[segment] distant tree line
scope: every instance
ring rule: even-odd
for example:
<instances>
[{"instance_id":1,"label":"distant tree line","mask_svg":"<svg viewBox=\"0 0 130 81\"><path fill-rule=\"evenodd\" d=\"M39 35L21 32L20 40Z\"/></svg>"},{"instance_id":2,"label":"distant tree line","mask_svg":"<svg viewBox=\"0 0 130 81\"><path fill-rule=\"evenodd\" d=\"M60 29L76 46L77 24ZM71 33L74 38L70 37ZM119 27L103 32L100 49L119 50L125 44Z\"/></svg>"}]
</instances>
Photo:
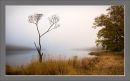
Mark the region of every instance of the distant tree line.
<instances>
[{"instance_id":1,"label":"distant tree line","mask_svg":"<svg viewBox=\"0 0 130 81\"><path fill-rule=\"evenodd\" d=\"M116 6L118 5L114 6L110 6L107 10L108 12L107 14L103 14L98 17L95 18L95 22L93 23L94 27L93 25L94 28L100 27L101 29L99 30L97 35L98 39L99 40L96 40L97 47L98 46L102 46L103 49L114 51L120 51L124 50L124 7L125 6L121 5Z\"/></svg>"}]
</instances>

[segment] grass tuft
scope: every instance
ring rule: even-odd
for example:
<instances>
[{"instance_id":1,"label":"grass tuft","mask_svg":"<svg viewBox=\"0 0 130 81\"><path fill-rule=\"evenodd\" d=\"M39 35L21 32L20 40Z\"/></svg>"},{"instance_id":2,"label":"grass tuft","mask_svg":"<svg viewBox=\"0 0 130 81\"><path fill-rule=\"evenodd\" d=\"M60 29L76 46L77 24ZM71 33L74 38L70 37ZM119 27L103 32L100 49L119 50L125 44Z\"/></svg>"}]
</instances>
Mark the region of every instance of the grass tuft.
<instances>
[{"instance_id":1,"label":"grass tuft","mask_svg":"<svg viewBox=\"0 0 130 81\"><path fill-rule=\"evenodd\" d=\"M124 75L124 57L123 53L119 52L120 53L114 52L92 52L91 55L96 55L96 57L90 58L84 58L80 59L76 56L73 57L73 58L66 60L61 59L57 60L53 59L49 59L40 63L38 61L32 60L31 63L26 65L14 67L9 65L6 65L6 74L9 75Z\"/></svg>"}]
</instances>

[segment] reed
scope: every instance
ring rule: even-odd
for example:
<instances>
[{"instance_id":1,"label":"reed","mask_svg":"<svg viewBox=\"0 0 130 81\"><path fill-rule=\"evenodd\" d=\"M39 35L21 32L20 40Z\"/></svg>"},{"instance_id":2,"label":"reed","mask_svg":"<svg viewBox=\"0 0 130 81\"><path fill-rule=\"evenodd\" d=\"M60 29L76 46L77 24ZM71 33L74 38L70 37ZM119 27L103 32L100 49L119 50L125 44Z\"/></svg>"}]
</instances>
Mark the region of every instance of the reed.
<instances>
[{"instance_id":1,"label":"reed","mask_svg":"<svg viewBox=\"0 0 130 81\"><path fill-rule=\"evenodd\" d=\"M90 58L84 58L80 59L76 56L73 57L73 58L65 60L66 59L57 59L59 60L53 59L49 59L41 63L35 60L32 60L31 63L21 66L13 67L15 66L6 65L6 74L9 75L124 75L124 57L122 53L108 52L92 52L91 55L96 55L96 57Z\"/></svg>"}]
</instances>

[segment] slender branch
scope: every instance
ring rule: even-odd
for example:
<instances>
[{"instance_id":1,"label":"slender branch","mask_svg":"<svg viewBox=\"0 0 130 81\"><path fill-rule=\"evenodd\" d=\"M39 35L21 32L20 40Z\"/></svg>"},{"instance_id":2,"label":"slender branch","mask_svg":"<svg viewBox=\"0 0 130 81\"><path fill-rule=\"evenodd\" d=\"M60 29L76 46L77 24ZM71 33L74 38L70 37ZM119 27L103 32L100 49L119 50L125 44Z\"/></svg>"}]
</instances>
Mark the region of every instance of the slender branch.
<instances>
[{"instance_id":1,"label":"slender branch","mask_svg":"<svg viewBox=\"0 0 130 81\"><path fill-rule=\"evenodd\" d=\"M34 44L37 50L37 48L36 43L34 41Z\"/></svg>"},{"instance_id":2,"label":"slender branch","mask_svg":"<svg viewBox=\"0 0 130 81\"><path fill-rule=\"evenodd\" d=\"M38 33L40 36L40 32L38 28L38 23L35 23L35 24L37 28Z\"/></svg>"},{"instance_id":3,"label":"slender branch","mask_svg":"<svg viewBox=\"0 0 130 81\"><path fill-rule=\"evenodd\" d=\"M52 29L48 30L50 31L59 27L59 25L54 26Z\"/></svg>"},{"instance_id":4,"label":"slender branch","mask_svg":"<svg viewBox=\"0 0 130 81\"><path fill-rule=\"evenodd\" d=\"M54 29L58 27L57 22L58 24L59 18L55 15L54 15L50 18L47 19L49 20L51 25L50 26L47 31L42 34L41 34L40 38L41 37L53 29ZM52 27L53 27L53 28L52 29Z\"/></svg>"},{"instance_id":5,"label":"slender branch","mask_svg":"<svg viewBox=\"0 0 130 81\"><path fill-rule=\"evenodd\" d=\"M41 39L40 35L40 32L38 28L38 22L34 25L36 25L39 37L39 47L41 52L41 44L40 37Z\"/></svg>"},{"instance_id":6,"label":"slender branch","mask_svg":"<svg viewBox=\"0 0 130 81\"><path fill-rule=\"evenodd\" d=\"M39 55L40 53L40 51L37 46L35 42L34 43L34 44L38 52Z\"/></svg>"},{"instance_id":7,"label":"slender branch","mask_svg":"<svg viewBox=\"0 0 130 81\"><path fill-rule=\"evenodd\" d=\"M41 37L51 30L52 26L53 28L54 22L48 29L47 31L42 34L41 34L40 38Z\"/></svg>"}]
</instances>

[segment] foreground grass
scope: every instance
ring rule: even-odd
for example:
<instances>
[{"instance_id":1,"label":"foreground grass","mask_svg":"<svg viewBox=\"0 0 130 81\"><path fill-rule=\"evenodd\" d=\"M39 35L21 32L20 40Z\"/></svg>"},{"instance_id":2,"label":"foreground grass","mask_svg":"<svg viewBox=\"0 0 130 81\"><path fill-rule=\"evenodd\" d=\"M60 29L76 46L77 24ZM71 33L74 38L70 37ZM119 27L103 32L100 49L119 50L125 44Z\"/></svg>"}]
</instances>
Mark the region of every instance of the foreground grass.
<instances>
[{"instance_id":1,"label":"foreground grass","mask_svg":"<svg viewBox=\"0 0 130 81\"><path fill-rule=\"evenodd\" d=\"M120 52L93 52L89 54L92 55L96 55L96 57L92 58L87 58L79 59L76 56L71 59L65 60L61 59L57 60L52 60L52 59L41 62L43 63L36 62L38 61L33 61L29 64L22 66L15 67L8 65L6 65L6 74L9 75L124 75L124 54Z\"/></svg>"}]
</instances>

